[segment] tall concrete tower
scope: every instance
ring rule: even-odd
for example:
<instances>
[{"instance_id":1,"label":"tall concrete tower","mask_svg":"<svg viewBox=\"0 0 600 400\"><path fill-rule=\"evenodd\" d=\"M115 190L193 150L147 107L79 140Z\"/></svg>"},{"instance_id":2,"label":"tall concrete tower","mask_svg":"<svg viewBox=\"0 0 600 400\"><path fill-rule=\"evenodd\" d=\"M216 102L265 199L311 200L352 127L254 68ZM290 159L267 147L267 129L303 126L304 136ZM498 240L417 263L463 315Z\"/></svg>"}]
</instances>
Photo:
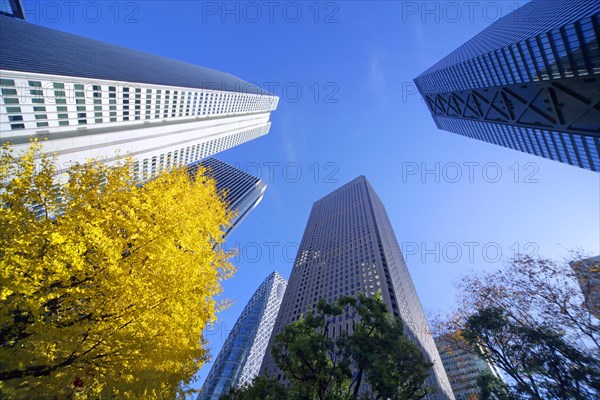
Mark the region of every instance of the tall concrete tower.
<instances>
[{"instance_id":1,"label":"tall concrete tower","mask_svg":"<svg viewBox=\"0 0 600 400\"><path fill-rule=\"evenodd\" d=\"M406 335L414 342L434 365L432 373L425 384L438 389L429 399L455 399L411 278L383 204L365 177L360 176L314 203L304 234L274 329L269 347L261 368L261 374L284 378L271 357L272 339L289 324L315 308L320 299L332 302L344 295L356 296L360 292L372 297L378 291L391 313L404 321ZM334 337L343 332L351 333L351 322L339 317L331 326L331 333Z\"/></svg>"}]
</instances>

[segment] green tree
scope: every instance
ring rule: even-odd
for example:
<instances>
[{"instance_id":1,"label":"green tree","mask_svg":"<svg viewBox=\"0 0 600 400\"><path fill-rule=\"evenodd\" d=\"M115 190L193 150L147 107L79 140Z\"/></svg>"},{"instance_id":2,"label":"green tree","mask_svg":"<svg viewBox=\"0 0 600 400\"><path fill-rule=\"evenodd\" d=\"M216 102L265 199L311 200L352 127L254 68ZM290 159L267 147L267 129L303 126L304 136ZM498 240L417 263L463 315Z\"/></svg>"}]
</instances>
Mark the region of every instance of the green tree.
<instances>
[{"instance_id":1,"label":"green tree","mask_svg":"<svg viewBox=\"0 0 600 400\"><path fill-rule=\"evenodd\" d=\"M479 345L479 355L493 362L507 373L514 381L515 394L522 398L526 396L535 399L549 398L560 399L578 399L582 400L592 398L599 393L600 376L596 359L569 343L563 333L543 324L533 326L511 321L505 310L494 307L479 310L468 318L462 334L467 343Z\"/></svg>"},{"instance_id":2,"label":"green tree","mask_svg":"<svg viewBox=\"0 0 600 400\"><path fill-rule=\"evenodd\" d=\"M358 298L346 296L341 298L334 304L327 304L323 299L318 303L315 314L308 312L303 318L290 324L275 338L272 353L275 362L291 383L291 388L285 389L288 399L309 400L390 399L397 400L421 399L432 390L423 386L432 366L417 347L403 333L403 323L399 318L391 316L378 294L372 299L360 293ZM331 331L331 325L336 318L344 318L351 322L352 328L348 333L342 332L334 336ZM233 389L225 399L245 399L244 394L255 390L256 384L248 387ZM274 380L273 387L283 391L282 386Z\"/></svg>"},{"instance_id":3,"label":"green tree","mask_svg":"<svg viewBox=\"0 0 600 400\"><path fill-rule=\"evenodd\" d=\"M357 399L362 383L362 377L366 375L366 381L370 384L373 394L373 398L394 399L421 399L431 390L423 387L423 383L429 374L432 364L427 362L423 354L404 334L402 319L392 317L388 312L386 306L378 296L370 298L360 294L358 299L351 297L345 297L339 300L338 304L344 309L352 321L354 331L352 335L341 335L337 343L343 354L356 369L355 377L351 384L353 397ZM348 310L357 310L357 316L352 315Z\"/></svg>"},{"instance_id":4,"label":"green tree","mask_svg":"<svg viewBox=\"0 0 600 400\"><path fill-rule=\"evenodd\" d=\"M510 389L506 383L501 379L497 377L490 372L486 371L477 377L477 384L481 393L473 400L517 400L517 398L511 394Z\"/></svg>"},{"instance_id":5,"label":"green tree","mask_svg":"<svg viewBox=\"0 0 600 400\"><path fill-rule=\"evenodd\" d=\"M587 399L600 397L600 333L598 321L592 314L588 303L584 301L581 291L569 263L580 256L575 256L560 263L547 259L519 256L499 271L465 277L459 288L459 306L456 312L438 324L438 331L451 337L457 345L485 359L504 371L509 378L512 395L520 399Z\"/></svg>"},{"instance_id":6,"label":"green tree","mask_svg":"<svg viewBox=\"0 0 600 400\"><path fill-rule=\"evenodd\" d=\"M58 185L53 159L40 153L38 144L25 154L15 156L7 145L3 148L0 166L3 188L0 194L0 381L0 397L19 399L78 398L173 398L178 394L183 396L187 384L208 356L202 332L222 305L214 299L221 291L221 281L234 273L227 254L214 245L222 242L222 227L228 224L231 217L214 181L205 177L191 180L185 170L164 173L142 186L131 180L131 161L112 166L92 162L71 167L65 180Z\"/></svg>"},{"instance_id":7,"label":"green tree","mask_svg":"<svg viewBox=\"0 0 600 400\"><path fill-rule=\"evenodd\" d=\"M257 376L253 381L251 385L237 389L232 388L226 393L221 396L220 400L289 400L293 398L289 396L289 391L282 385L274 379L260 376Z\"/></svg>"}]
</instances>

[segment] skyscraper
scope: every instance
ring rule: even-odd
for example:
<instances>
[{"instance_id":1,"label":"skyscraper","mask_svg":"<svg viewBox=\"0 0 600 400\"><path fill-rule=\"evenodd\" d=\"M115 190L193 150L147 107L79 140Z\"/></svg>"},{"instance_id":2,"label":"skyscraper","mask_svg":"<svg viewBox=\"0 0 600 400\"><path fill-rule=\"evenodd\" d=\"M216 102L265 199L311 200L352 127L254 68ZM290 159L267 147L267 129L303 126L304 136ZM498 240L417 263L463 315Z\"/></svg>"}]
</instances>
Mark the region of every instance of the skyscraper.
<instances>
[{"instance_id":1,"label":"skyscraper","mask_svg":"<svg viewBox=\"0 0 600 400\"><path fill-rule=\"evenodd\" d=\"M7 0L9 1L4 1L0 3L0 15L24 20L25 16L23 10L20 0Z\"/></svg>"},{"instance_id":2,"label":"skyscraper","mask_svg":"<svg viewBox=\"0 0 600 400\"><path fill-rule=\"evenodd\" d=\"M569 264L574 271L581 290L584 297L585 305L595 317L600 319L600 256L598 256L576 261Z\"/></svg>"},{"instance_id":3,"label":"skyscraper","mask_svg":"<svg viewBox=\"0 0 600 400\"><path fill-rule=\"evenodd\" d=\"M255 86L226 73L113 45L32 24L5 16L0 22L0 85L2 101L0 105L0 142L13 142L17 151L28 146L31 138L42 138L43 152L56 153L59 173L74 162L82 162L90 158L100 158L108 162L114 161L117 150L121 155L128 154L134 158L136 177L150 178L160 170L191 163L268 133L270 113L277 107L278 98Z\"/></svg>"},{"instance_id":4,"label":"skyscraper","mask_svg":"<svg viewBox=\"0 0 600 400\"><path fill-rule=\"evenodd\" d=\"M218 192L226 191L226 199L229 204L229 209L237 212L225 234L230 234L234 228L246 218L249 213L259 204L263 197L267 186L262 180L215 158L209 158L193 164L189 166L190 173L195 174L199 166L206 168L208 175L215 179Z\"/></svg>"},{"instance_id":5,"label":"skyscraper","mask_svg":"<svg viewBox=\"0 0 600 400\"><path fill-rule=\"evenodd\" d=\"M359 291L371 297L378 291L391 313L404 321L406 335L422 350L427 359L434 363L432 373L425 383L438 389L429 399L454 399L452 392L422 308L384 206L371 186L364 176L360 176L314 203L298 252L273 333L271 340L289 324L316 307L321 298L331 303L343 295L357 295ZM281 379L282 375L270 355L271 342L260 373ZM342 332L352 333L350 321L342 319L333 323L331 333L334 337Z\"/></svg>"},{"instance_id":6,"label":"skyscraper","mask_svg":"<svg viewBox=\"0 0 600 400\"><path fill-rule=\"evenodd\" d=\"M501 18L417 77L415 82L438 128L476 139L594 171L600 171L600 0L533 0Z\"/></svg>"},{"instance_id":7,"label":"skyscraper","mask_svg":"<svg viewBox=\"0 0 600 400\"><path fill-rule=\"evenodd\" d=\"M495 367L491 365L481 358L465 350L446 337L439 337L435 339L444 368L446 372L456 400L468 400L475 395L479 396L480 392L477 382L478 377L483 373L488 372L494 376L500 377Z\"/></svg>"},{"instance_id":8,"label":"skyscraper","mask_svg":"<svg viewBox=\"0 0 600 400\"><path fill-rule=\"evenodd\" d=\"M274 271L266 278L253 295L239 317L225 342L206 379L198 400L218 400L221 394L227 392L230 388L250 383L258 374L286 287L287 283L283 277Z\"/></svg>"}]
</instances>

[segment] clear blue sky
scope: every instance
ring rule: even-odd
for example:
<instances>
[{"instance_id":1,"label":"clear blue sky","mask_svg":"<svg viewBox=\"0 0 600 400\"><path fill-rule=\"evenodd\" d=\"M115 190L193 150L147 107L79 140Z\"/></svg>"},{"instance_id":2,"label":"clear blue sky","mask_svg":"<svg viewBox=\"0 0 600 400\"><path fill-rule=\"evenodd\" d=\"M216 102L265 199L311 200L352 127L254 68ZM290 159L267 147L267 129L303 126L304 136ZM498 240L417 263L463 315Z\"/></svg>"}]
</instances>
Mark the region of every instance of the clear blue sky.
<instances>
[{"instance_id":1,"label":"clear blue sky","mask_svg":"<svg viewBox=\"0 0 600 400\"><path fill-rule=\"evenodd\" d=\"M71 11L61 2L24 1L27 19L31 22L136 49L225 71L263 86L281 97L278 109L273 114L270 134L217 156L252 173L259 172L269 185L263 202L229 238L229 247L241 247L236 276L225 283L225 296L238 301L220 316L219 331L208 336L214 357L252 293L271 271L276 270L288 279L293 259L313 202L358 175L365 174L385 204L425 311L431 313L451 309L455 294L453 285L465 271L496 268L517 249L560 259L567 249L580 246L592 254L600 253L600 174L437 130L423 102L415 92L413 78L521 2L478 2L469 8L469 2L284 2L227 3L230 14L226 14L221 2L166 1L102 2L79 2ZM210 367L208 363L200 372L196 387L200 387ZM422 178L422 169L434 170L439 166L439 182L433 172ZM502 261L497 261L496 250L502 250ZM457 178L457 165L463 175Z\"/></svg>"}]
</instances>

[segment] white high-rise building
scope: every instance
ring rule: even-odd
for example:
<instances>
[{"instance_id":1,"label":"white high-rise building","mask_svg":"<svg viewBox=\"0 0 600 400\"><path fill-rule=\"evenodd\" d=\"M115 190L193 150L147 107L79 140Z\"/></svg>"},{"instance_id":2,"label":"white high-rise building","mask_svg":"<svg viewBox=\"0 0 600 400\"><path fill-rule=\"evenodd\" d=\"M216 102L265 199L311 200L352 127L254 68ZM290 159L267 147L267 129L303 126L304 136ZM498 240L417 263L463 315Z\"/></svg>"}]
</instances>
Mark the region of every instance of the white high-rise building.
<instances>
[{"instance_id":1,"label":"white high-rise building","mask_svg":"<svg viewBox=\"0 0 600 400\"><path fill-rule=\"evenodd\" d=\"M135 173L137 177L152 177L157 171L194 162L268 133L270 113L276 109L279 98L253 85L226 73L113 45L28 23L15 18L5 17L0 22L0 142L11 142L17 151L26 148L33 137L40 139L44 152L56 154L59 172L74 163L98 157L109 163L118 156L129 155L135 159Z\"/></svg>"}]
</instances>

